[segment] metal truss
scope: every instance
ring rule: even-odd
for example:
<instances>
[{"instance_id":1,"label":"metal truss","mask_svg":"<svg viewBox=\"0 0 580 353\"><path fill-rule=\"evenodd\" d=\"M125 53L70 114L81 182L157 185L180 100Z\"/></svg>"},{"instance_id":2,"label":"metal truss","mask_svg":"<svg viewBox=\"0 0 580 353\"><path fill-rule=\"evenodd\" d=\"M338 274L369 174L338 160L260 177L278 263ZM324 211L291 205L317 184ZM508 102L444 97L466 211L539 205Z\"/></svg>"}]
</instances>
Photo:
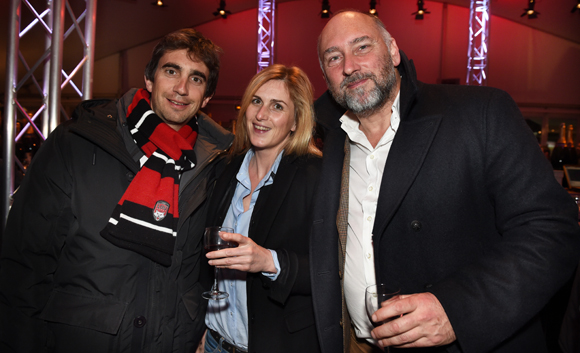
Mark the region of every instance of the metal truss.
<instances>
[{"instance_id":1,"label":"metal truss","mask_svg":"<svg viewBox=\"0 0 580 353\"><path fill-rule=\"evenodd\" d=\"M258 11L258 28L257 61L257 72L258 72L274 63L274 33L275 11L275 0L259 0Z\"/></svg>"},{"instance_id":2,"label":"metal truss","mask_svg":"<svg viewBox=\"0 0 580 353\"><path fill-rule=\"evenodd\" d=\"M487 56L489 32L490 6L490 0L471 0L470 15L468 58L467 71L467 76L466 85L478 85L483 86L487 85L486 71L487 65Z\"/></svg>"},{"instance_id":3,"label":"metal truss","mask_svg":"<svg viewBox=\"0 0 580 353\"><path fill-rule=\"evenodd\" d=\"M7 54L5 98L3 156L4 164L1 201L1 217L0 228L3 229L10 204L10 198L14 189L14 173L15 164L23 174L26 168L19 159L15 158L16 144L32 127L34 139L42 142L60 121L61 112L68 119L60 101L62 89L68 85L84 100L91 98L94 55L94 45L97 0L85 0L86 7L79 16L76 16L68 0L47 0L43 8L38 9L28 0L10 0L9 34ZM73 32L77 34L82 46L83 57L69 73L62 69L64 40ZM33 29L45 33L44 53L38 58L33 58L31 63L19 49L19 45L26 35L31 36ZM18 99L18 92L25 89L29 92L36 90L42 103L39 109L28 107ZM82 84L80 88L74 82L73 77L82 70ZM29 23L22 23L24 18L33 18ZM23 127L17 130L19 118ZM65 33L65 17L69 26ZM84 19L86 25L81 29L81 23ZM23 9L27 11L23 18ZM38 120L43 121L39 127Z\"/></svg>"}]
</instances>

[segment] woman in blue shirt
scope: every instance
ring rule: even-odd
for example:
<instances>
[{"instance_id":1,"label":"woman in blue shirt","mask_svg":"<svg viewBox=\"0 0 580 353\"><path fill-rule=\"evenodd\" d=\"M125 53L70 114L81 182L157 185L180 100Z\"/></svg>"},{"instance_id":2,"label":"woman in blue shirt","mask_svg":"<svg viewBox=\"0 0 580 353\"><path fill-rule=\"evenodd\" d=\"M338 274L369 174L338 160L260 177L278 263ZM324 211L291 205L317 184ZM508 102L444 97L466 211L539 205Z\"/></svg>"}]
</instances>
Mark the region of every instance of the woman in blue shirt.
<instances>
[{"instance_id":1,"label":"woman in blue shirt","mask_svg":"<svg viewBox=\"0 0 580 353\"><path fill-rule=\"evenodd\" d=\"M238 247L208 253L209 265L220 267L219 288L229 293L228 299L210 300L206 317L207 332L204 352L319 352L312 306L309 267L309 240L311 204L321 164L320 152L314 145L312 138L314 126L312 87L305 73L298 68L273 65L256 74L252 79L242 99L230 161L217 182L208 210L208 226L220 225L233 228L235 233L222 233L222 239L238 243Z\"/></svg>"}]
</instances>

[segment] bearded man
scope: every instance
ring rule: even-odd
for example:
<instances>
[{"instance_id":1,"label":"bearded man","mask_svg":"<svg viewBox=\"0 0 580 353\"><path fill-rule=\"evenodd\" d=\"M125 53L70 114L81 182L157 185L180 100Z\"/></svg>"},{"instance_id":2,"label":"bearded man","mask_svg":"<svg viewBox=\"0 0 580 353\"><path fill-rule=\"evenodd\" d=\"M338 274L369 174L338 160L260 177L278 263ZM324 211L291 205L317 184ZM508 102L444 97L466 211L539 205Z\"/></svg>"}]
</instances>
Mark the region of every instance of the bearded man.
<instances>
[{"instance_id":1,"label":"bearded man","mask_svg":"<svg viewBox=\"0 0 580 353\"><path fill-rule=\"evenodd\" d=\"M417 80L414 67L378 18L354 11L336 13L319 36L318 55L329 90L316 103L316 116L324 134L323 167L320 186L315 202L310 253L312 288L319 341L323 352L379 352L383 349L428 352L548 352L538 314L556 291L570 278L578 261L580 242L577 208L570 196L555 180L550 166L512 99L504 91L483 87L430 85ZM365 288L378 283L399 294L373 312L365 310Z\"/></svg>"}]
</instances>

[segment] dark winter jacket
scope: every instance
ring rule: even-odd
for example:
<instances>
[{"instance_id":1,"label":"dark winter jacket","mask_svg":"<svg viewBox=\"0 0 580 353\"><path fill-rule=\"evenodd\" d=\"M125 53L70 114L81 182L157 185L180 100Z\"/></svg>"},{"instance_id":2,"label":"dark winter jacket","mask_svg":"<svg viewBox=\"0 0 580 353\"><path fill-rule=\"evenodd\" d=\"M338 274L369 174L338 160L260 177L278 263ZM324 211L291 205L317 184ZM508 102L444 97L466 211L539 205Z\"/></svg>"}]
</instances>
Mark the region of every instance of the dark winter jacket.
<instances>
[{"instance_id":1,"label":"dark winter jacket","mask_svg":"<svg viewBox=\"0 0 580 353\"><path fill-rule=\"evenodd\" d=\"M203 114L198 114L199 135L194 148L198 166L182 176L179 199L180 220L171 266L164 267L134 252L117 247L101 237L100 232L105 226L115 206L139 169L138 159L143 153L127 141L128 131L124 122L126 109L134 94L134 89L119 101L95 100L82 103L76 110L72 119L60 125L42 145L17 193L8 219L0 263L0 352L193 352L204 330L205 301L200 296L212 275L201 271L202 237L206 213L206 197L214 183L217 158L231 143L232 136Z\"/></svg>"}]
</instances>

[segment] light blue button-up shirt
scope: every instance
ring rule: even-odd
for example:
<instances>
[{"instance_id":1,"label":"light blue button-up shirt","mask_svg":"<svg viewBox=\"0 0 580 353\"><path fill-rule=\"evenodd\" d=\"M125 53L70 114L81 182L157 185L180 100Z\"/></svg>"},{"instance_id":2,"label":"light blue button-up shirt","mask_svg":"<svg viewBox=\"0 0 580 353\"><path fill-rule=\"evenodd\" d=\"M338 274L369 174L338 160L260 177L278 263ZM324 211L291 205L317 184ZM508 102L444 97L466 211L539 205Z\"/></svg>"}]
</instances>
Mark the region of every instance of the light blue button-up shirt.
<instances>
[{"instance_id":1,"label":"light blue button-up shirt","mask_svg":"<svg viewBox=\"0 0 580 353\"><path fill-rule=\"evenodd\" d=\"M220 268L218 281L219 289L228 292L229 297L221 300L209 300L205 321L206 325L211 329L217 332L230 343L240 348L247 350L248 344L248 321L246 287L246 272ZM282 157L283 150L277 157L269 172L264 177L257 186L252 195L248 211L244 212L243 198L251 193L251 183L248 170L250 161L255 154L251 148L247 153L236 177L238 182L226 216L222 226L233 228L235 232L247 237L249 232L249 227L254 207L262 187L272 184ZM274 281L280 272L280 267L275 250L271 250L277 271L277 274L262 273Z\"/></svg>"}]
</instances>

